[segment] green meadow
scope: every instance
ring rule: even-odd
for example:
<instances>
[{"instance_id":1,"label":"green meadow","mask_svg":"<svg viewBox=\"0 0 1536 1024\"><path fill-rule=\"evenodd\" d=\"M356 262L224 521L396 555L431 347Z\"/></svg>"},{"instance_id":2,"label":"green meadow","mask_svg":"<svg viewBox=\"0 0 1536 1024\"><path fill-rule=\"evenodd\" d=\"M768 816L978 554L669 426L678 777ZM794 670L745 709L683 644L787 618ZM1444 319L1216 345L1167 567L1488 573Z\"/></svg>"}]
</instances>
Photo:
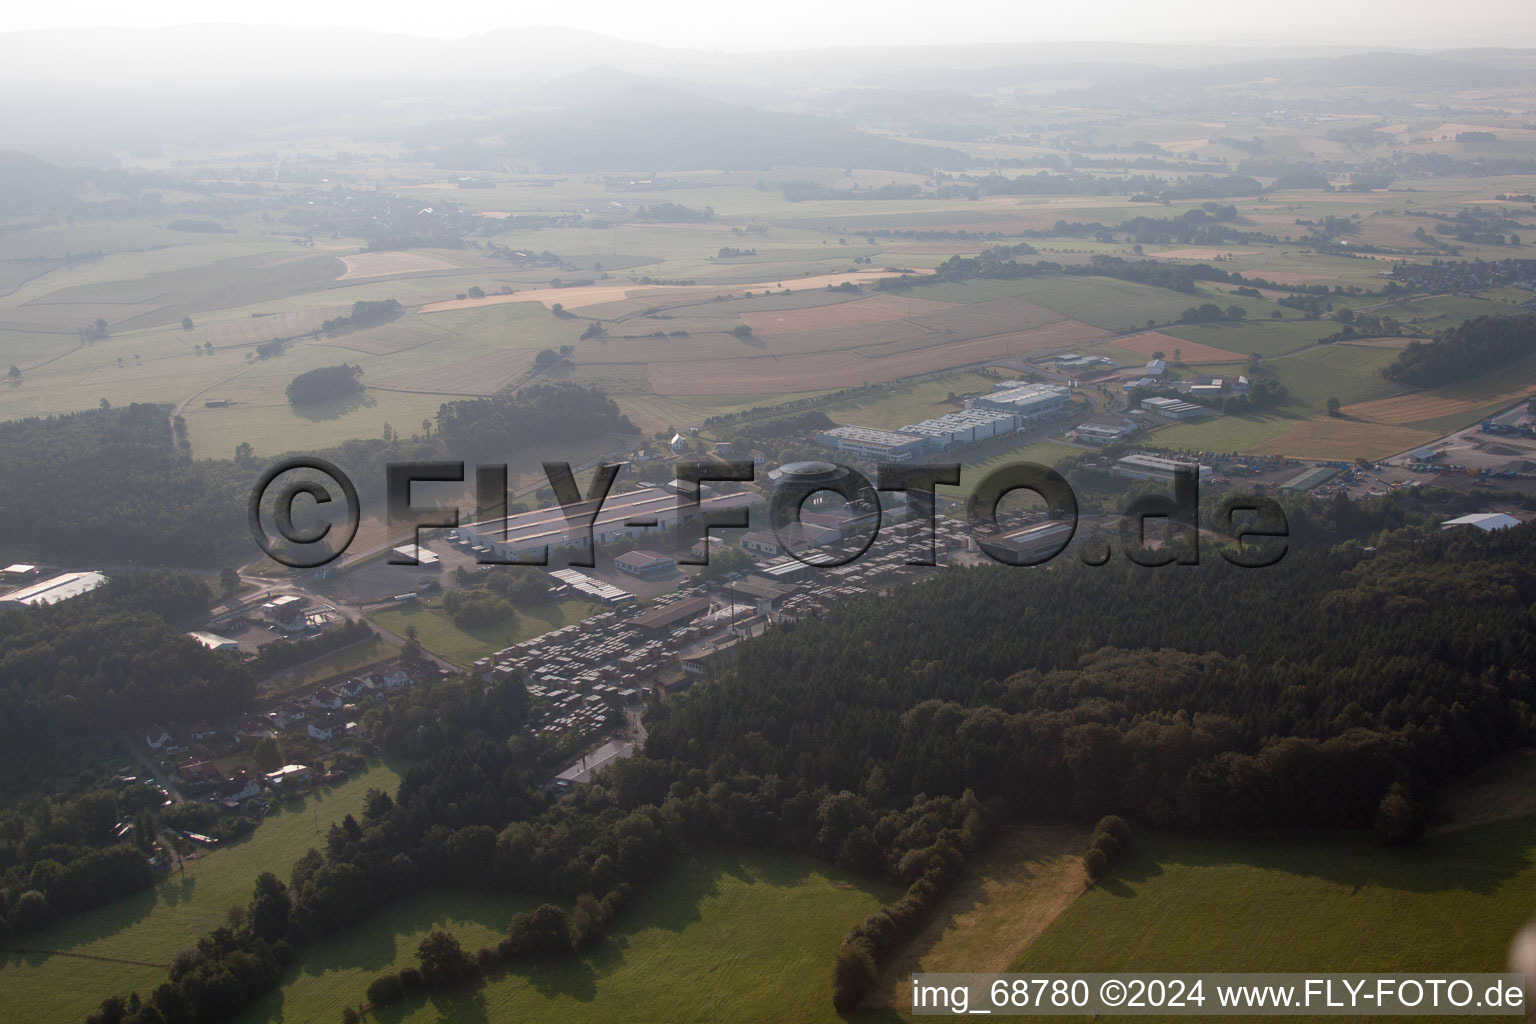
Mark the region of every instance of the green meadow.
<instances>
[{"instance_id":1,"label":"green meadow","mask_svg":"<svg viewBox=\"0 0 1536 1024\"><path fill-rule=\"evenodd\" d=\"M296 859L312 846L322 846L328 827L348 814L361 814L364 795L371 787L393 792L400 778L394 769L378 763L366 771L290 803L278 804L253 833L208 852L149 891L113 903L95 911L66 918L47 929L27 936L24 948L75 954L21 953L10 950L0 955L0 1019L40 1024L78 1024L105 996L135 990L145 995L166 979L166 966L177 951L195 944L198 937L224 924L231 908L248 904L256 875L268 870L286 880Z\"/></svg>"}]
</instances>

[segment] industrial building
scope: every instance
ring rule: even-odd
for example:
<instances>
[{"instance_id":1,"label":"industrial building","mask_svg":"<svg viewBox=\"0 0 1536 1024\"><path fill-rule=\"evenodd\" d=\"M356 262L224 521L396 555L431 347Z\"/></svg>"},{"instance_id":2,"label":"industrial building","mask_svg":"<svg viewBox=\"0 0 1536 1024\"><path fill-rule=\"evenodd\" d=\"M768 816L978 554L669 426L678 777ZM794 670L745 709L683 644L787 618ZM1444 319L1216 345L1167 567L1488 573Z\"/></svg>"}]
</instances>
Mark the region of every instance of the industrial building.
<instances>
[{"instance_id":1,"label":"industrial building","mask_svg":"<svg viewBox=\"0 0 1536 1024\"><path fill-rule=\"evenodd\" d=\"M1084 443L1099 445L1107 444L1132 434L1139 428L1135 421L1127 417L1111 413L1101 413L1090 418L1078 426L1075 430L1077 440Z\"/></svg>"},{"instance_id":2,"label":"industrial building","mask_svg":"<svg viewBox=\"0 0 1536 1024\"><path fill-rule=\"evenodd\" d=\"M1152 358L1146 365L1143 372L1145 376L1157 378L1163 376L1166 372L1166 361L1161 358Z\"/></svg>"},{"instance_id":3,"label":"industrial building","mask_svg":"<svg viewBox=\"0 0 1536 1024\"><path fill-rule=\"evenodd\" d=\"M677 494L661 487L644 487L631 492L611 494L604 499L592 523L591 536L598 545L621 538L643 536L644 531L674 527L687 519L714 511L745 508L762 500L748 491L731 494L709 494L707 486L696 507L682 502ZM458 527L459 534L475 546L484 546L497 559L512 560L528 553L563 546L584 549L589 545L585 530L570 525L565 512L559 505ZM584 502L569 509L573 517L591 517L593 502Z\"/></svg>"},{"instance_id":4,"label":"industrial building","mask_svg":"<svg viewBox=\"0 0 1536 1024\"><path fill-rule=\"evenodd\" d=\"M424 545L409 544L393 548L392 555L397 558L405 560L408 566L410 560L414 559L420 567L436 567L441 563L438 555L431 551Z\"/></svg>"},{"instance_id":5,"label":"industrial building","mask_svg":"<svg viewBox=\"0 0 1536 1024\"><path fill-rule=\"evenodd\" d=\"M1442 529L1466 526L1472 526L1484 531L1492 531L1521 525L1521 521L1512 516L1502 513L1477 513L1456 518L1442 523Z\"/></svg>"},{"instance_id":6,"label":"industrial building","mask_svg":"<svg viewBox=\"0 0 1536 1024\"><path fill-rule=\"evenodd\" d=\"M640 549L619 555L614 560L615 567L620 571L641 579L650 580L663 579L672 575L675 568L674 559L654 551Z\"/></svg>"},{"instance_id":7,"label":"industrial building","mask_svg":"<svg viewBox=\"0 0 1536 1024\"><path fill-rule=\"evenodd\" d=\"M1113 363L1109 358L1101 356L1085 356L1075 353L1068 353L1057 358L1055 362L1058 370L1065 372L1076 371Z\"/></svg>"},{"instance_id":8,"label":"industrial building","mask_svg":"<svg viewBox=\"0 0 1536 1024\"><path fill-rule=\"evenodd\" d=\"M219 651L238 651L239 643L234 640L214 633L203 631L192 631L187 634L191 639L210 650Z\"/></svg>"},{"instance_id":9,"label":"industrial building","mask_svg":"<svg viewBox=\"0 0 1536 1024\"><path fill-rule=\"evenodd\" d=\"M634 594L586 575L573 569L552 570L549 575L556 580L559 586L566 587L586 596L608 604L618 604L635 599Z\"/></svg>"},{"instance_id":10,"label":"industrial building","mask_svg":"<svg viewBox=\"0 0 1536 1024\"><path fill-rule=\"evenodd\" d=\"M1058 550L1074 532L1075 525L1072 521L1049 520L1004 533L984 538L991 547L1000 548L1024 561L1034 560Z\"/></svg>"},{"instance_id":11,"label":"industrial building","mask_svg":"<svg viewBox=\"0 0 1536 1024\"><path fill-rule=\"evenodd\" d=\"M32 606L39 606L53 604L76 597L95 589L108 581L104 574L94 571L64 573L13 591L0 598L0 602Z\"/></svg>"},{"instance_id":12,"label":"industrial building","mask_svg":"<svg viewBox=\"0 0 1536 1024\"><path fill-rule=\"evenodd\" d=\"M1198 479L1203 481L1210 479L1212 467L1191 462L1144 454L1130 454L1116 461L1113 471L1121 475L1134 478L1167 481L1172 482L1177 470L1198 469Z\"/></svg>"},{"instance_id":13,"label":"industrial building","mask_svg":"<svg viewBox=\"0 0 1536 1024\"><path fill-rule=\"evenodd\" d=\"M924 451L927 446L927 438L906 433L859 426L840 426L816 433L815 438L818 443L834 450L889 462L907 461Z\"/></svg>"},{"instance_id":14,"label":"industrial building","mask_svg":"<svg viewBox=\"0 0 1536 1024\"><path fill-rule=\"evenodd\" d=\"M1018 419L1017 425L1021 427L1060 410L1070 398L1070 389L1064 385L1044 384L1024 384L971 399L968 403L968 409L994 410L1010 413Z\"/></svg>"},{"instance_id":15,"label":"industrial building","mask_svg":"<svg viewBox=\"0 0 1536 1024\"><path fill-rule=\"evenodd\" d=\"M1141 404L1145 408L1167 418L1178 420L1190 419L1207 414L1205 408L1196 404L1171 398L1154 397L1143 399Z\"/></svg>"},{"instance_id":16,"label":"industrial building","mask_svg":"<svg viewBox=\"0 0 1536 1024\"><path fill-rule=\"evenodd\" d=\"M970 408L899 428L900 432L927 438L931 449L943 449L953 445L984 440L1014 431L1018 425L1013 413L984 408Z\"/></svg>"},{"instance_id":17,"label":"industrial building","mask_svg":"<svg viewBox=\"0 0 1536 1024\"><path fill-rule=\"evenodd\" d=\"M1337 474L1338 469L1329 467L1313 467L1284 482L1281 486L1281 492L1285 494L1297 494L1304 493L1316 487L1330 479Z\"/></svg>"},{"instance_id":18,"label":"industrial building","mask_svg":"<svg viewBox=\"0 0 1536 1024\"><path fill-rule=\"evenodd\" d=\"M654 635L664 635L709 612L712 602L706 595L674 601L657 607L630 620L630 627Z\"/></svg>"}]
</instances>

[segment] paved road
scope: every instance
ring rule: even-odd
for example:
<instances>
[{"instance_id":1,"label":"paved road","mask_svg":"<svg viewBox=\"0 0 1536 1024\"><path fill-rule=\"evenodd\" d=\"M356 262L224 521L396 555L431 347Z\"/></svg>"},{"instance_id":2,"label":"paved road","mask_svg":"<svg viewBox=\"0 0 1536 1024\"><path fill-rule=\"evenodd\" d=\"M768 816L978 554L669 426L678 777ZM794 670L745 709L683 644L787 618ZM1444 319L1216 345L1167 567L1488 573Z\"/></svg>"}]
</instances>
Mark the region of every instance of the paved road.
<instances>
[{"instance_id":1,"label":"paved road","mask_svg":"<svg viewBox=\"0 0 1536 1024\"><path fill-rule=\"evenodd\" d=\"M155 761L137 738L130 734L124 732L120 737L135 760L139 762L150 776L164 788L172 801L178 803L186 802L175 784L174 779L166 777L157 769Z\"/></svg>"}]
</instances>

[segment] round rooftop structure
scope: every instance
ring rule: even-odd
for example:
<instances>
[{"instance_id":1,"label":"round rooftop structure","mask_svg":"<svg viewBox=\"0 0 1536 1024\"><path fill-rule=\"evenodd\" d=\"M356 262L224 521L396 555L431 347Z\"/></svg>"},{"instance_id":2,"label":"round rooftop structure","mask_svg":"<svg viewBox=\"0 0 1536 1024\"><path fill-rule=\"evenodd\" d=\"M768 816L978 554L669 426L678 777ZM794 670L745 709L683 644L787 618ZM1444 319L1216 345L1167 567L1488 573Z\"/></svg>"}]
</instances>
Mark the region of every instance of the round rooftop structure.
<instances>
[{"instance_id":1,"label":"round rooftop structure","mask_svg":"<svg viewBox=\"0 0 1536 1024\"><path fill-rule=\"evenodd\" d=\"M769 479L778 484L789 484L801 489L815 489L821 487L835 487L848 476L847 468L830 462L815 460L808 460L784 464L769 473Z\"/></svg>"},{"instance_id":2,"label":"round rooftop structure","mask_svg":"<svg viewBox=\"0 0 1536 1024\"><path fill-rule=\"evenodd\" d=\"M842 469L833 463L822 461L800 461L783 465L780 470L783 475L801 479L810 479L826 477L834 477L842 474Z\"/></svg>"}]
</instances>

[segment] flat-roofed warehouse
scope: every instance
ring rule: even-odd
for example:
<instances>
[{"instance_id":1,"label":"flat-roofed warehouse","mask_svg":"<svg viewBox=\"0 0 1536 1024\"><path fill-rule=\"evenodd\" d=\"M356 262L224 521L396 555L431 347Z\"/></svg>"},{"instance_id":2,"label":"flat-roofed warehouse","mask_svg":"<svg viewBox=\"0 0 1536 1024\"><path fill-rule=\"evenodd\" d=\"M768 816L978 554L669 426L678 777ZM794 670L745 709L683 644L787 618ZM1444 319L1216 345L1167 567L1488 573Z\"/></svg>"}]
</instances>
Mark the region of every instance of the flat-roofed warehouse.
<instances>
[{"instance_id":1,"label":"flat-roofed warehouse","mask_svg":"<svg viewBox=\"0 0 1536 1024\"><path fill-rule=\"evenodd\" d=\"M0 601L30 606L38 606L55 603L76 597L95 589L106 582L107 578L103 573L93 571L63 573L0 596Z\"/></svg>"},{"instance_id":2,"label":"flat-roofed warehouse","mask_svg":"<svg viewBox=\"0 0 1536 1024\"><path fill-rule=\"evenodd\" d=\"M1113 471L1121 475L1135 478L1173 481L1176 470L1183 469L1198 469L1199 480L1208 480L1213 469L1209 466L1157 456L1141 454L1133 454L1122 457L1114 464Z\"/></svg>"},{"instance_id":3,"label":"flat-roofed warehouse","mask_svg":"<svg viewBox=\"0 0 1536 1024\"><path fill-rule=\"evenodd\" d=\"M967 408L998 410L1013 414L1022 422L1030 422L1061 409L1070 397L1071 391L1067 386L1050 384L1026 384L976 397L967 403Z\"/></svg>"},{"instance_id":4,"label":"flat-roofed warehouse","mask_svg":"<svg viewBox=\"0 0 1536 1024\"><path fill-rule=\"evenodd\" d=\"M1050 520L1002 533L982 538L990 545L1008 552L1023 559L1031 559L1059 549L1073 534L1075 526L1071 521Z\"/></svg>"},{"instance_id":5,"label":"flat-roofed warehouse","mask_svg":"<svg viewBox=\"0 0 1536 1024\"><path fill-rule=\"evenodd\" d=\"M929 444L926 438L907 433L860 426L840 426L815 433L815 440L823 446L839 451L845 451L860 456L885 459L898 462L908 460L924 451Z\"/></svg>"},{"instance_id":6,"label":"flat-roofed warehouse","mask_svg":"<svg viewBox=\"0 0 1536 1024\"><path fill-rule=\"evenodd\" d=\"M1330 479L1338 473L1337 468L1325 467L1314 467L1303 472L1283 483L1280 489L1284 494L1295 494L1304 493L1316 487Z\"/></svg>"},{"instance_id":7,"label":"flat-roofed warehouse","mask_svg":"<svg viewBox=\"0 0 1536 1024\"><path fill-rule=\"evenodd\" d=\"M592 537L598 545L623 537L641 537L645 531L672 527L695 516L718 510L745 508L762 500L758 495L746 492L731 494L703 494L697 506L680 505L682 499L672 491L657 487L645 487L630 492L609 495L604 499L592 525ZM587 539L583 529L569 526L564 509L557 505L499 519L482 521L457 528L461 536L468 536L473 544L487 546L497 558L510 559L525 552L564 546L587 548ZM590 517L593 503L585 501L570 508L573 515Z\"/></svg>"}]
</instances>

